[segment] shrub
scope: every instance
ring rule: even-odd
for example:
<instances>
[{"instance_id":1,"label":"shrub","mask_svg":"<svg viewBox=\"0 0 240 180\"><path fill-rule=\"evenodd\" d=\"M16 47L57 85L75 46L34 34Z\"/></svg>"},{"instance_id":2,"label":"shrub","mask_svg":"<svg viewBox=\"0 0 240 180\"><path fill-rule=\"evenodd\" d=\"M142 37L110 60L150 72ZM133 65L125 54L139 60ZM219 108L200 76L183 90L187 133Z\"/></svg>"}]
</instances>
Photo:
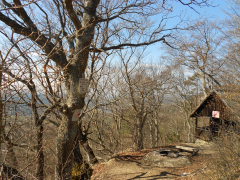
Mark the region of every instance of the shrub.
<instances>
[{"instance_id":1,"label":"shrub","mask_svg":"<svg viewBox=\"0 0 240 180\"><path fill-rule=\"evenodd\" d=\"M239 139L240 141L240 135L239 135L235 133L227 133L229 134L224 134L219 138L214 140L215 144L216 144L215 149L216 147L216 155L212 156L209 161L208 166L209 171L208 176L211 176L210 179L215 179L222 180L220 179L229 180L235 180L239 178L240 176L240 144Z\"/></svg>"}]
</instances>

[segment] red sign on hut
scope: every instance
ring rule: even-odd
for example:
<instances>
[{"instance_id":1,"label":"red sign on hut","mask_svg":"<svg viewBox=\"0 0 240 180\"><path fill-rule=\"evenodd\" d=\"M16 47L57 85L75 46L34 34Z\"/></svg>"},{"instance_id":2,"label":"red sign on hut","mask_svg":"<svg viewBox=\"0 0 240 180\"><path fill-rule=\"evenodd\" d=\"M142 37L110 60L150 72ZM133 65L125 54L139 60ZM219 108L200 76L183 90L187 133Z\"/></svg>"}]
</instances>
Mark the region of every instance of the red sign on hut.
<instances>
[{"instance_id":1,"label":"red sign on hut","mask_svg":"<svg viewBox=\"0 0 240 180\"><path fill-rule=\"evenodd\" d=\"M212 111L212 117L215 118L220 118L220 111Z\"/></svg>"}]
</instances>

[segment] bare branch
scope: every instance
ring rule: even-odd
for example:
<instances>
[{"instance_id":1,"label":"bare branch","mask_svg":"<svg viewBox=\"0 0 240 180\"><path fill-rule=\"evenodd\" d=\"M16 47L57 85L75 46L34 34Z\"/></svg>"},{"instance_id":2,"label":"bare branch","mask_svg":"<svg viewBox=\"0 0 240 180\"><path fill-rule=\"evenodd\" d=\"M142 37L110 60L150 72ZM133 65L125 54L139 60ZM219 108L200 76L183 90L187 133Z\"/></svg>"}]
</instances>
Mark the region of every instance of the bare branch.
<instances>
[{"instance_id":1,"label":"bare branch","mask_svg":"<svg viewBox=\"0 0 240 180\"><path fill-rule=\"evenodd\" d=\"M72 0L66 0L64 1L65 3L66 9L70 18L72 21L77 31L79 31L82 27L81 23L78 18L73 8L72 4Z\"/></svg>"},{"instance_id":2,"label":"bare branch","mask_svg":"<svg viewBox=\"0 0 240 180\"><path fill-rule=\"evenodd\" d=\"M149 42L137 43L138 44L128 43L120 44L116 46L107 47L97 48L90 49L90 51L98 52L102 52L111 50L116 49L121 49L125 47L137 47L150 45L160 41L164 41L162 42L173 48L170 44L166 42L165 37L169 37L170 35L169 33L168 35L164 35L164 36L160 38Z\"/></svg>"},{"instance_id":3,"label":"bare branch","mask_svg":"<svg viewBox=\"0 0 240 180\"><path fill-rule=\"evenodd\" d=\"M66 66L68 62L67 62L65 54L61 51L55 50L55 45L52 43L43 35L42 34L32 30L31 28L27 28L23 27L13 20L6 16L0 12L0 20L6 24L6 25L10 26L15 33L28 37L33 41L34 41L43 48L43 50L47 53L48 57L52 59L58 64L62 67L64 67Z\"/></svg>"}]
</instances>

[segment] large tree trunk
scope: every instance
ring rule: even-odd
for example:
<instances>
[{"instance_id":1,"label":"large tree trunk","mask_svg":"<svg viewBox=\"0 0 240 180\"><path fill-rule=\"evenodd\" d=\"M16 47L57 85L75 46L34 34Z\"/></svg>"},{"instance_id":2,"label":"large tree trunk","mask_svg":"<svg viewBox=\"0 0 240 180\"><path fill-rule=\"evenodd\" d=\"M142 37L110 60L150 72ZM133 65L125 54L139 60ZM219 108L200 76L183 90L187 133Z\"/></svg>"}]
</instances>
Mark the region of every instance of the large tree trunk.
<instances>
[{"instance_id":1,"label":"large tree trunk","mask_svg":"<svg viewBox=\"0 0 240 180\"><path fill-rule=\"evenodd\" d=\"M2 130L3 126L2 128L3 116L3 104L2 93L0 90L0 164L2 160L2 155L1 157L2 153L1 151L2 139L3 139L2 136ZM4 61L5 60L1 59L0 68L0 87L2 87L2 81L3 69Z\"/></svg>"},{"instance_id":2,"label":"large tree trunk","mask_svg":"<svg viewBox=\"0 0 240 180\"><path fill-rule=\"evenodd\" d=\"M98 162L92 150L88 144L88 142L86 138L85 139L86 135L82 136L81 137L82 133L80 128L78 128L79 131L77 137L75 138L74 155L74 162L73 171L72 176L73 174L72 180L77 180L81 179L82 180L86 180L91 179L92 174L93 170L92 171L91 165L96 163ZM88 163L84 160L80 150L80 147L78 147L82 144L80 143L87 144L90 149L90 153L84 148L87 154L88 158Z\"/></svg>"},{"instance_id":3,"label":"large tree trunk","mask_svg":"<svg viewBox=\"0 0 240 180\"><path fill-rule=\"evenodd\" d=\"M100 0L86 0L83 7L85 7L82 19L82 25L74 12L73 14L72 0L65 0L65 5L69 15L69 17L72 21L77 31L76 36L75 48L70 50L74 52L69 58L69 62L66 67L62 67L65 79L65 84L67 97L66 98L66 103L63 107L63 116L60 127L59 127L57 143L57 155L56 178L59 179L72 179L73 156L74 142L77 135L78 129L78 121L73 121L72 118L75 110L81 110L84 106L84 94L80 94L79 87L80 89L80 83L79 79L84 77L84 73L86 69L89 55L89 50L92 40L94 36L94 32L96 16L96 10Z\"/></svg>"},{"instance_id":4,"label":"large tree trunk","mask_svg":"<svg viewBox=\"0 0 240 180\"><path fill-rule=\"evenodd\" d=\"M63 115L62 120L60 126L58 130L57 147L57 158L56 175L56 179L63 179L65 180L72 179L72 174L73 160L74 154L73 154L76 138L78 134L78 119L74 118L74 111L78 111L82 109L84 106L84 97L81 93L80 95L79 86L80 88L79 80L82 76L82 72L77 70L80 69L75 67L76 68L69 68L72 69L65 73L66 80L67 98L66 104L63 107Z\"/></svg>"},{"instance_id":5,"label":"large tree trunk","mask_svg":"<svg viewBox=\"0 0 240 180\"><path fill-rule=\"evenodd\" d=\"M73 113L71 109L67 108L65 113L63 116L61 124L58 131L57 148L57 158L56 175L56 179L63 179L67 180L72 178L72 175L73 157L74 141L77 134L77 121L72 121L72 117Z\"/></svg>"}]
</instances>

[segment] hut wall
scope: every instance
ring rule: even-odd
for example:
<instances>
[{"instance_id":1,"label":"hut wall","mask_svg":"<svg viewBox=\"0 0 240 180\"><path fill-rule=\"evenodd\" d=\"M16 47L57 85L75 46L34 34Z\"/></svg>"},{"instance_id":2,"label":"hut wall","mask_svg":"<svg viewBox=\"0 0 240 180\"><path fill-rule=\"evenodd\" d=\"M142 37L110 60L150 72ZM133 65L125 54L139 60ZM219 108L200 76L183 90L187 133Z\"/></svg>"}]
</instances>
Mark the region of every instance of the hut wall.
<instances>
[{"instance_id":1,"label":"hut wall","mask_svg":"<svg viewBox=\"0 0 240 180\"><path fill-rule=\"evenodd\" d=\"M212 111L220 111L220 119L225 119L225 120L229 119L229 113L225 105L224 104L221 99L220 99L215 96L211 97L210 98L210 99L203 104L202 105L199 109L198 112L198 117L205 116L212 117Z\"/></svg>"}]
</instances>

